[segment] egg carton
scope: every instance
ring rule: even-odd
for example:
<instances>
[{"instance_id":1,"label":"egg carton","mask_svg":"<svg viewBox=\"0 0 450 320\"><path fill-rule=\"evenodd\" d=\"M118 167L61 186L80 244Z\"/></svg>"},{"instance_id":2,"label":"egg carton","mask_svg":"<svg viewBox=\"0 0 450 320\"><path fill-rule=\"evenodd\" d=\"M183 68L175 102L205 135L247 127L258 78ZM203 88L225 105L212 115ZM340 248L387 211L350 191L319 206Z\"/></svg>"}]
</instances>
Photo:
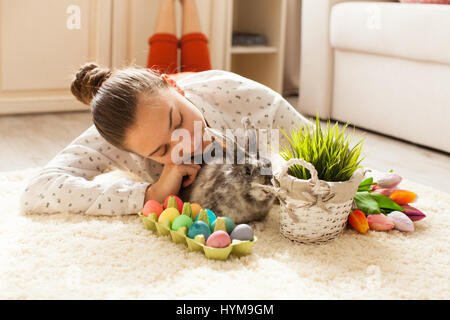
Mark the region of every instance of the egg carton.
<instances>
[{"instance_id":1,"label":"egg carton","mask_svg":"<svg viewBox=\"0 0 450 320\"><path fill-rule=\"evenodd\" d=\"M189 251L196 251L203 252L208 259L221 260L226 260L230 254L240 257L250 254L252 248L257 239L256 235L252 240L242 241L234 239L229 246L222 248L216 248L207 246L193 239L192 239L181 233L170 229L156 221L155 215L144 216L141 211L137 213L141 218L145 228L152 231L156 231L159 236L170 236L174 243L179 243L186 244Z\"/></svg>"}]
</instances>

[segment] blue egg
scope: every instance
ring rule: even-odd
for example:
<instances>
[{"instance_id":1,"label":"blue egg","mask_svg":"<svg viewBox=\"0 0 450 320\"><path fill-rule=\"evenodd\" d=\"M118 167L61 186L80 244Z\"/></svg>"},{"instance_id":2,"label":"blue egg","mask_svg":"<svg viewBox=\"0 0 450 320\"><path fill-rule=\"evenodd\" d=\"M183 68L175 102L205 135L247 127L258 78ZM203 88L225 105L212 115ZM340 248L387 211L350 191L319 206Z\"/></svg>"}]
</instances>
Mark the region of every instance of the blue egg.
<instances>
[{"instance_id":1,"label":"blue egg","mask_svg":"<svg viewBox=\"0 0 450 320\"><path fill-rule=\"evenodd\" d=\"M196 235L201 234L203 234L205 241L207 240L211 233L209 226L203 221L195 221L189 228L187 236L192 239L194 239Z\"/></svg>"},{"instance_id":2,"label":"blue egg","mask_svg":"<svg viewBox=\"0 0 450 320\"><path fill-rule=\"evenodd\" d=\"M212 210L208 209L206 209L208 217L209 222L210 226L216 219L216 217ZM198 221L199 215L200 214L198 214L195 220L196 221Z\"/></svg>"}]
</instances>

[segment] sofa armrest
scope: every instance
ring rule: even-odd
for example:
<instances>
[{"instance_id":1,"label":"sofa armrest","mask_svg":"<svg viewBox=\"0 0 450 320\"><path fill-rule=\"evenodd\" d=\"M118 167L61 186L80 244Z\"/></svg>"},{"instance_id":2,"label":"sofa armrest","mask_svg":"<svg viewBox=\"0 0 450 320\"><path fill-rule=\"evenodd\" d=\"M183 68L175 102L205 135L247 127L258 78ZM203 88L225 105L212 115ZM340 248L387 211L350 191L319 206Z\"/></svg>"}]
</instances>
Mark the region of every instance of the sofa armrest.
<instances>
[{"instance_id":1,"label":"sofa armrest","mask_svg":"<svg viewBox=\"0 0 450 320\"><path fill-rule=\"evenodd\" d=\"M301 47L299 104L298 109L301 112L308 115L315 115L318 111L320 118L327 118L331 116L331 109L333 85L333 77L334 63L333 54L329 39L330 15L332 7L338 3L356 1L358 0L302 0L301 41ZM371 2L399 2L395 0L370 0Z\"/></svg>"}]
</instances>

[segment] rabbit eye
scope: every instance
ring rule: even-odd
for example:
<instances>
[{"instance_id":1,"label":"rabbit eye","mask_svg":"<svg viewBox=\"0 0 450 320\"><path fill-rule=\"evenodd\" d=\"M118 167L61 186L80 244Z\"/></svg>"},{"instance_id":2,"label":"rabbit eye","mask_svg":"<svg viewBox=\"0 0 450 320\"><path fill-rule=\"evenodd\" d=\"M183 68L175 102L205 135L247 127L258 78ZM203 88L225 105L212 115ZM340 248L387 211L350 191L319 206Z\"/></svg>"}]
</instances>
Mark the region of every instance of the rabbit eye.
<instances>
[{"instance_id":1,"label":"rabbit eye","mask_svg":"<svg viewBox=\"0 0 450 320\"><path fill-rule=\"evenodd\" d=\"M251 175L251 169L249 167L245 167L245 172L247 175Z\"/></svg>"}]
</instances>

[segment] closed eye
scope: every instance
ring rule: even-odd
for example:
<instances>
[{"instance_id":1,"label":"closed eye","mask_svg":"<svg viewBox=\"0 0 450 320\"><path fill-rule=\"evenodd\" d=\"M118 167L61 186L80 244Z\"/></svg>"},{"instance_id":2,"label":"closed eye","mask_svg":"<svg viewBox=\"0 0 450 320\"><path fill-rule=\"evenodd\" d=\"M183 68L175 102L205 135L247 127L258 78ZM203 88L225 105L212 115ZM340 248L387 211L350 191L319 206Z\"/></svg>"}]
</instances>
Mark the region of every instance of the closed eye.
<instances>
[{"instance_id":1,"label":"closed eye","mask_svg":"<svg viewBox=\"0 0 450 320\"><path fill-rule=\"evenodd\" d=\"M178 129L182 127L183 123L183 116L181 112L180 115L180 120L179 124L173 129ZM165 144L167 145L164 145L163 153L159 156L162 157L166 155L169 149L169 145Z\"/></svg>"},{"instance_id":2,"label":"closed eye","mask_svg":"<svg viewBox=\"0 0 450 320\"><path fill-rule=\"evenodd\" d=\"M183 124L183 116L181 112L180 114L180 122L176 128L177 129L181 128Z\"/></svg>"},{"instance_id":3,"label":"closed eye","mask_svg":"<svg viewBox=\"0 0 450 320\"><path fill-rule=\"evenodd\" d=\"M162 154L160 155L161 157L166 155L166 154L168 150L168 145L166 145L168 144L164 145L164 149L162 150L164 150Z\"/></svg>"}]
</instances>

